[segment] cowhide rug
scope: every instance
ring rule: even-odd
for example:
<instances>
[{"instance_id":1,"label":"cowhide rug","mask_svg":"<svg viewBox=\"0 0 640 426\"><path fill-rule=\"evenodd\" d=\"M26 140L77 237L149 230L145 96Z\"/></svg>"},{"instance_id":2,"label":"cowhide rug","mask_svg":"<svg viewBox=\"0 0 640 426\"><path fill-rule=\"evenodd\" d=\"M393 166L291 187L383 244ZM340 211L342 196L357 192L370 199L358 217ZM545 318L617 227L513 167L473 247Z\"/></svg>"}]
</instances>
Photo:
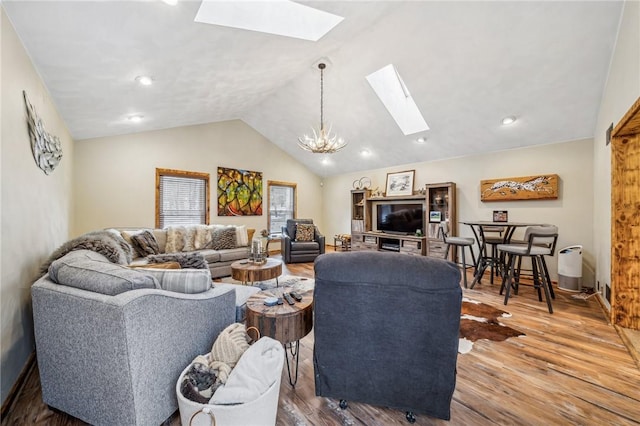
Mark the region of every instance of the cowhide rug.
<instances>
[{"instance_id":1,"label":"cowhide rug","mask_svg":"<svg viewBox=\"0 0 640 426\"><path fill-rule=\"evenodd\" d=\"M459 347L458 352L462 354L470 352L473 346L473 342L481 339L485 339L493 341L503 341L509 338L523 335L525 334L500 323L497 319L511 317L510 313L492 307L492 306L463 297L461 313ZM313 289L315 281L313 278L305 278L297 276L288 275L284 275L278 278L278 287L291 287L296 290L306 290ZM263 290L276 288L276 279L258 282L253 284ZM219 280L222 282L239 284L239 282L230 277L226 277Z\"/></svg>"},{"instance_id":2,"label":"cowhide rug","mask_svg":"<svg viewBox=\"0 0 640 426\"><path fill-rule=\"evenodd\" d=\"M511 337L523 336L525 334L500 323L497 319L511 317L510 313L492 307L492 306L463 297L460 326L460 332L459 353L467 353L473 348L473 342L481 339L485 339L493 341L503 341Z\"/></svg>"}]
</instances>

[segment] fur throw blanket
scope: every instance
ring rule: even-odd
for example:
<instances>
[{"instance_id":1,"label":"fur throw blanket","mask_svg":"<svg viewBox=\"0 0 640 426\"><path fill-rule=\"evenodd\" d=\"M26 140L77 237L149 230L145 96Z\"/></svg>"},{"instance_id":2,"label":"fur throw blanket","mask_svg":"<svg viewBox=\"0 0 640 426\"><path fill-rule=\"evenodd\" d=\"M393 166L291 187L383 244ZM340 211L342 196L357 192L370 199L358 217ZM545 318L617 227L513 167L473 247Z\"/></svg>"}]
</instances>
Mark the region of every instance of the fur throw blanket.
<instances>
[{"instance_id":1,"label":"fur throw blanket","mask_svg":"<svg viewBox=\"0 0 640 426\"><path fill-rule=\"evenodd\" d=\"M71 251L84 249L93 251L102 254L111 262L117 264L126 265L130 263L132 259L132 247L119 235L111 231L94 231L82 235L65 243L53 252L45 263L41 266L40 271L41 275L46 274L52 262L62 257Z\"/></svg>"},{"instance_id":2,"label":"fur throw blanket","mask_svg":"<svg viewBox=\"0 0 640 426\"><path fill-rule=\"evenodd\" d=\"M150 255L147 258L150 264L151 263L179 262L181 269L208 269L209 267L207 262L202 254L198 252L180 252L176 253L169 253Z\"/></svg>"}]
</instances>

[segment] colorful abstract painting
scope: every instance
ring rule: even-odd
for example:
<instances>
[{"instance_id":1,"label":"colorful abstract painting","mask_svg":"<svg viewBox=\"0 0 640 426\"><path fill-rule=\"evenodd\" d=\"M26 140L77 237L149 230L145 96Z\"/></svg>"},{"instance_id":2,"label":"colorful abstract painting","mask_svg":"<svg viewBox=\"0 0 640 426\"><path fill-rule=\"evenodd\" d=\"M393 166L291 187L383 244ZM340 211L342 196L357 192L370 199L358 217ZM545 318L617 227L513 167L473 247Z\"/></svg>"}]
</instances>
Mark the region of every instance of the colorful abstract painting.
<instances>
[{"instance_id":1,"label":"colorful abstract painting","mask_svg":"<svg viewBox=\"0 0 640 426\"><path fill-rule=\"evenodd\" d=\"M235 216L262 215L262 202L263 186L262 173L260 172L241 170L229 168L218 167L217 175L218 175L217 189L218 197L218 216Z\"/></svg>"},{"instance_id":2,"label":"colorful abstract painting","mask_svg":"<svg viewBox=\"0 0 640 426\"><path fill-rule=\"evenodd\" d=\"M558 174L549 174L547 175L542 175L485 180L481 180L481 201L499 201L522 200L545 199L558 199Z\"/></svg>"}]
</instances>

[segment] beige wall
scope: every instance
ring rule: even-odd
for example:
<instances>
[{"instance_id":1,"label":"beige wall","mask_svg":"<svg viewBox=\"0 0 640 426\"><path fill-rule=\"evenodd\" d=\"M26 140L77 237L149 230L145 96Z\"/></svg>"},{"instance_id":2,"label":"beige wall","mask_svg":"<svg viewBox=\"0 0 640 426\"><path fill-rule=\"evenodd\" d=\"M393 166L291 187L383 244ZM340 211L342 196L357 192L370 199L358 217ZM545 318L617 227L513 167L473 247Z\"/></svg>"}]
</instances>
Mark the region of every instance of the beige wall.
<instances>
[{"instance_id":1,"label":"beige wall","mask_svg":"<svg viewBox=\"0 0 640 426\"><path fill-rule=\"evenodd\" d=\"M74 190L77 200L75 214L78 219L74 227L74 235L106 227L140 226L151 227L155 226L155 168L164 168L209 173L212 187L211 223L245 224L258 230L267 228L266 195L266 180L296 182L298 197L298 217L312 217L321 225L322 190L319 178L243 122L235 120L224 122L191 126L120 136L78 141L74 160L76 177ZM217 217L216 190L217 166L263 172L265 205L263 216Z\"/></svg>"},{"instance_id":2,"label":"beige wall","mask_svg":"<svg viewBox=\"0 0 640 426\"><path fill-rule=\"evenodd\" d=\"M51 252L68 238L71 218L72 188L73 141L40 78L34 69L4 11L1 7L1 13L1 115L1 174L2 212L0 306L1 318L1 394L3 402L34 348L32 318L30 302L30 286L36 277L38 268ZM63 157L58 167L48 177L38 168L32 156L27 128L25 107L22 93L24 89L48 132L59 137L62 143Z\"/></svg>"},{"instance_id":3,"label":"beige wall","mask_svg":"<svg viewBox=\"0 0 640 426\"><path fill-rule=\"evenodd\" d=\"M387 172L392 172L415 169L415 190L429 183L452 181L456 183L458 220L492 220L492 210L508 210L509 221L553 223L559 227L558 248L576 244L583 245L586 267L583 271L584 285L593 285L594 246L592 229L593 187L593 143L591 139L570 142L546 145L441 161L411 164L389 169L378 169L330 178L324 181L325 199L324 203L325 235L331 236L337 233L348 233L350 229L350 191L354 180L364 176L371 178L373 188L378 186L384 190ZM559 174L559 198L555 200L539 200L484 203L480 201L480 179L526 176L552 173ZM468 226L459 225L458 235L473 236ZM556 277L557 264L556 260L549 262L550 272Z\"/></svg>"},{"instance_id":4,"label":"beige wall","mask_svg":"<svg viewBox=\"0 0 640 426\"><path fill-rule=\"evenodd\" d=\"M601 291L610 283L611 261L611 149L606 144L606 131L610 124L616 125L626 112L640 96L640 3L636 1L625 2L614 53L611 61L609 74L601 104L594 136L594 221L593 226L596 263L597 269L596 280L600 282Z\"/></svg>"}]
</instances>

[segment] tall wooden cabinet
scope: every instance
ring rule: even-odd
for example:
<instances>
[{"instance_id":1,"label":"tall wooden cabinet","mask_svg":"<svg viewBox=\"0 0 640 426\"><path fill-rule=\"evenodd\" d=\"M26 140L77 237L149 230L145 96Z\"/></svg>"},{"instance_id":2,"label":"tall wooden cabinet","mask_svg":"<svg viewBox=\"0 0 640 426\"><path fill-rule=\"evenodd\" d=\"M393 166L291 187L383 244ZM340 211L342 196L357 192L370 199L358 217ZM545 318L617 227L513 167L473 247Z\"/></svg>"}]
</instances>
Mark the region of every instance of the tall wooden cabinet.
<instances>
[{"instance_id":1,"label":"tall wooden cabinet","mask_svg":"<svg viewBox=\"0 0 640 426\"><path fill-rule=\"evenodd\" d=\"M371 231L371 206L368 202L371 192L367 189L361 190L351 190L351 227L352 241L358 240L358 238L353 239L354 235L358 236L367 231Z\"/></svg>"},{"instance_id":2,"label":"tall wooden cabinet","mask_svg":"<svg viewBox=\"0 0 640 426\"><path fill-rule=\"evenodd\" d=\"M640 331L640 192L637 187L640 182L640 99L638 99L613 130L611 145L612 176L611 189L611 304L611 320L613 324Z\"/></svg>"},{"instance_id":3,"label":"tall wooden cabinet","mask_svg":"<svg viewBox=\"0 0 640 426\"><path fill-rule=\"evenodd\" d=\"M425 216L427 243L428 241L427 252L428 256L444 258L445 252L445 245L439 231L439 225L441 221L447 221L450 236L457 236L458 231L457 224L456 195L456 184L451 182L440 183L428 184L425 186L426 196L426 209ZM450 260L455 261L456 252L452 249L450 255Z\"/></svg>"}]
</instances>

